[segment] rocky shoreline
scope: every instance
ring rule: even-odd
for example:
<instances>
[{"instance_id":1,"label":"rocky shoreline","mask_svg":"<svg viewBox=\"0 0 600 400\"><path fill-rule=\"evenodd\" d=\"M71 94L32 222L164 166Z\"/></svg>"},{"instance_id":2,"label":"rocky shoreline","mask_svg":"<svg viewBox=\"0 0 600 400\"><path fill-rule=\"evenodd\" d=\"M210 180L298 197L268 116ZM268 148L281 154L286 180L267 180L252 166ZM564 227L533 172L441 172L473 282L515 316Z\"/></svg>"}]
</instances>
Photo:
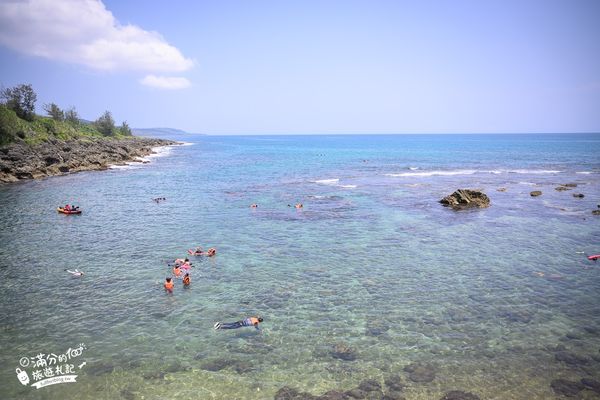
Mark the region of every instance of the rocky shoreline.
<instances>
[{"instance_id":1,"label":"rocky shoreline","mask_svg":"<svg viewBox=\"0 0 600 400\"><path fill-rule=\"evenodd\" d=\"M142 157L152 154L153 148L158 147L178 144L178 142L162 139L137 137L119 139L88 138L68 141L51 139L44 143L32 146L25 143L15 143L0 147L0 183L6 183L83 171L107 169L112 165L135 161Z\"/></svg>"}]
</instances>

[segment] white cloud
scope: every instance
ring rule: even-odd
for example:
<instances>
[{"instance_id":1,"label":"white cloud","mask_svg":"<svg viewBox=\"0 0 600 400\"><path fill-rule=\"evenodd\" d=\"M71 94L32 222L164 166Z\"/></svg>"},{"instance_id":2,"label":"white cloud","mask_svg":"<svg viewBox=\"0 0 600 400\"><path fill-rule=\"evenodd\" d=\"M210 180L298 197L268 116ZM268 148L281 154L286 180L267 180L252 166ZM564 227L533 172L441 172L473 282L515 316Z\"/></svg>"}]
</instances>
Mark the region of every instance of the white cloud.
<instances>
[{"instance_id":1,"label":"white cloud","mask_svg":"<svg viewBox=\"0 0 600 400\"><path fill-rule=\"evenodd\" d=\"M179 72L187 70L193 66L193 61L187 58L175 47L169 44L159 33L147 31L135 25L121 25L99 0L2 0L0 4L0 43L23 53L65 62L81 64L99 70L118 71Z\"/></svg>"},{"instance_id":2,"label":"white cloud","mask_svg":"<svg viewBox=\"0 0 600 400\"><path fill-rule=\"evenodd\" d=\"M185 78L181 77L170 77L162 76L148 75L139 81L144 85L161 89L181 89L189 87L191 84L189 80Z\"/></svg>"}]
</instances>

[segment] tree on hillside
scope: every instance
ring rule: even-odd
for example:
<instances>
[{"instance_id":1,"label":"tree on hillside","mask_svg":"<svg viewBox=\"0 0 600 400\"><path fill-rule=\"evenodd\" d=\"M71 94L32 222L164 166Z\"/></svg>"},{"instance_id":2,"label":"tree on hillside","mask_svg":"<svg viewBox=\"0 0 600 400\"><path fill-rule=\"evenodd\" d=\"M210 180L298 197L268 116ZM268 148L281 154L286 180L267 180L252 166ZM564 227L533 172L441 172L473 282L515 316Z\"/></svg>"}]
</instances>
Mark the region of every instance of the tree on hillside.
<instances>
[{"instance_id":1,"label":"tree on hillside","mask_svg":"<svg viewBox=\"0 0 600 400\"><path fill-rule=\"evenodd\" d=\"M110 111L106 111L103 115L94 122L95 127L99 132L105 136L113 136L115 133L115 124L114 120Z\"/></svg>"},{"instance_id":2,"label":"tree on hillside","mask_svg":"<svg viewBox=\"0 0 600 400\"><path fill-rule=\"evenodd\" d=\"M127 136L131 136L132 134L132 132L129 126L126 121L123 121L121 126L119 129L121 134Z\"/></svg>"},{"instance_id":3,"label":"tree on hillside","mask_svg":"<svg viewBox=\"0 0 600 400\"><path fill-rule=\"evenodd\" d=\"M37 96L33 89L31 84L22 84L15 87L2 89L0 92L0 97L5 100L5 105L16 113L18 117L29 121L33 121L35 114L35 103L37 99Z\"/></svg>"},{"instance_id":4,"label":"tree on hillside","mask_svg":"<svg viewBox=\"0 0 600 400\"><path fill-rule=\"evenodd\" d=\"M65 111L64 114L64 120L73 126L78 126L80 122L78 113L75 109L75 107L71 107L71 108Z\"/></svg>"},{"instance_id":5,"label":"tree on hillside","mask_svg":"<svg viewBox=\"0 0 600 400\"><path fill-rule=\"evenodd\" d=\"M44 105L44 109L47 113L53 119L57 121L64 121L65 119L65 115L64 111L59 108L55 103L49 103L51 104L46 104Z\"/></svg>"}]
</instances>

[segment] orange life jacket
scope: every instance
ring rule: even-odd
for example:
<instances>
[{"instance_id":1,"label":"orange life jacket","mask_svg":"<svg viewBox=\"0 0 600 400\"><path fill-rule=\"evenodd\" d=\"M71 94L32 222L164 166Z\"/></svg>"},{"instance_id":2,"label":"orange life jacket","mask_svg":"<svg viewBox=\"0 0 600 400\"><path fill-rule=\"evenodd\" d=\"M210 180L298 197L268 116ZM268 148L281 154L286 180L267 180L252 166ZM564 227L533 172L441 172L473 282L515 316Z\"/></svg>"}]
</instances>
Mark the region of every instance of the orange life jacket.
<instances>
[{"instance_id":1,"label":"orange life jacket","mask_svg":"<svg viewBox=\"0 0 600 400\"><path fill-rule=\"evenodd\" d=\"M252 324L256 326L256 324L257 326L259 322L258 318L254 317L251 317L249 318Z\"/></svg>"},{"instance_id":2,"label":"orange life jacket","mask_svg":"<svg viewBox=\"0 0 600 400\"><path fill-rule=\"evenodd\" d=\"M171 291L173 290L174 285L173 281L169 281L171 282L165 282L164 285L165 289Z\"/></svg>"},{"instance_id":3,"label":"orange life jacket","mask_svg":"<svg viewBox=\"0 0 600 400\"><path fill-rule=\"evenodd\" d=\"M181 270L178 266L173 268L173 272L177 277L181 275Z\"/></svg>"},{"instance_id":4,"label":"orange life jacket","mask_svg":"<svg viewBox=\"0 0 600 400\"><path fill-rule=\"evenodd\" d=\"M183 279L183 284L185 285L189 285L190 283L190 276L185 276Z\"/></svg>"}]
</instances>

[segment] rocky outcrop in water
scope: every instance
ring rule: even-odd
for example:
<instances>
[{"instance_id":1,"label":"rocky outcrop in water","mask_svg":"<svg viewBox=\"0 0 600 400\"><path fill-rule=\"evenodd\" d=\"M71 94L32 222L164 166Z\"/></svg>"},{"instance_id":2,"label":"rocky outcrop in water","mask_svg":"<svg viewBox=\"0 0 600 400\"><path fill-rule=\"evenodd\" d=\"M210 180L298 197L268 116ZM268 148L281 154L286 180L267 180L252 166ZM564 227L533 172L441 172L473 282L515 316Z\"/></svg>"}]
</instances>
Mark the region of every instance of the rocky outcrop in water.
<instances>
[{"instance_id":1,"label":"rocky outcrop in water","mask_svg":"<svg viewBox=\"0 0 600 400\"><path fill-rule=\"evenodd\" d=\"M531 193L530 191L530 196L535 197L542 195L542 191L532 191Z\"/></svg>"},{"instance_id":2,"label":"rocky outcrop in water","mask_svg":"<svg viewBox=\"0 0 600 400\"><path fill-rule=\"evenodd\" d=\"M0 147L0 182L5 183L28 179L34 179L74 172L107 169L110 165L126 163L151 154L154 147L177 144L176 142L160 139L133 137L124 139L112 139L90 138L68 141L62 141L51 139L42 144L32 146L24 143L15 143Z\"/></svg>"},{"instance_id":3,"label":"rocky outcrop in water","mask_svg":"<svg viewBox=\"0 0 600 400\"><path fill-rule=\"evenodd\" d=\"M425 383L433 381L435 379L436 371L435 367L429 364L417 362L410 364L404 368L404 371L409 373L409 379L414 382Z\"/></svg>"},{"instance_id":4,"label":"rocky outcrop in water","mask_svg":"<svg viewBox=\"0 0 600 400\"><path fill-rule=\"evenodd\" d=\"M459 189L452 194L443 198L439 203L452 208L455 210L460 210L470 208L485 208L490 206L490 199L486 194L478 190L464 189Z\"/></svg>"}]
</instances>

